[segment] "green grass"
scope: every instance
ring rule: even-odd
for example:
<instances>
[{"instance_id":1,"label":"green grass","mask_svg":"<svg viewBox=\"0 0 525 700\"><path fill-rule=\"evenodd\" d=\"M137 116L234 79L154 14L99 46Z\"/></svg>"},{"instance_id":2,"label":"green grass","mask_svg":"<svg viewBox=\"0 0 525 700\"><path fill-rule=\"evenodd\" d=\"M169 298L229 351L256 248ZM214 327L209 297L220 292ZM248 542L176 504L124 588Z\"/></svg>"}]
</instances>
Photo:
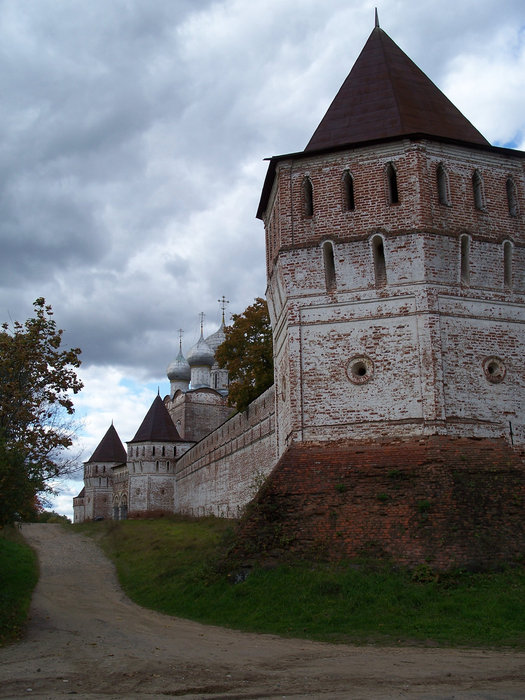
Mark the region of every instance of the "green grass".
<instances>
[{"instance_id":1,"label":"green grass","mask_svg":"<svg viewBox=\"0 0 525 700\"><path fill-rule=\"evenodd\" d=\"M33 589L38 579L38 567L36 555L33 551L22 539L16 530L11 528L2 528L0 532L0 647L19 638L24 628L31 599Z\"/></svg>"},{"instance_id":2,"label":"green grass","mask_svg":"<svg viewBox=\"0 0 525 700\"><path fill-rule=\"evenodd\" d=\"M281 564L270 569L253 567L244 581L238 564L226 565L224 559L225 539L231 538L232 524L219 520L180 521L163 519L154 521L127 521L119 523L97 523L81 526L83 530L94 535L115 562L122 585L130 597L140 604L165 613L239 629L336 642L525 648L525 569L521 567L490 573L459 572L436 575L426 566L413 572L396 569L386 563L332 564L305 561Z\"/></svg>"}]
</instances>

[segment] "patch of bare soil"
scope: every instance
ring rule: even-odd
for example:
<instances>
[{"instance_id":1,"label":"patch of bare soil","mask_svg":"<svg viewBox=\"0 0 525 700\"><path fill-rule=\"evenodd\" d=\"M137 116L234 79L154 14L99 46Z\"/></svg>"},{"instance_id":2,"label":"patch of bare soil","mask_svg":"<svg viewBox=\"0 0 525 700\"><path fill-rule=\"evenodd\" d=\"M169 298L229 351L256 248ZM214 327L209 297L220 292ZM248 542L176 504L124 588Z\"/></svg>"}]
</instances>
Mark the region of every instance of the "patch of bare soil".
<instances>
[{"instance_id":1,"label":"patch of bare soil","mask_svg":"<svg viewBox=\"0 0 525 700\"><path fill-rule=\"evenodd\" d=\"M52 524L32 524L23 526L23 534L39 555L41 576L34 594L27 633L23 641L0 650L0 698L57 698L72 694L79 698L240 698L346 698L379 700L395 698L508 700L525 698L525 653L440 649L357 647L291 640L265 635L246 634L161 615L133 604L119 588L113 566L91 540Z\"/></svg>"}]
</instances>

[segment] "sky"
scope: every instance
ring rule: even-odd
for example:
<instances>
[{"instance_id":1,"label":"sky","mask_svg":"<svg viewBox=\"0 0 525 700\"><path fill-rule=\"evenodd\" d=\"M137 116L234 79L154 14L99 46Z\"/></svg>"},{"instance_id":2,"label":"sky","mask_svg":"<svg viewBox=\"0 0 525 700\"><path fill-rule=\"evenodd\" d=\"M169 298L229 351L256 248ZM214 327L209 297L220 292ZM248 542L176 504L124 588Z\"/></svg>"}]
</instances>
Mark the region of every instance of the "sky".
<instances>
[{"instance_id":1,"label":"sky","mask_svg":"<svg viewBox=\"0 0 525 700\"><path fill-rule=\"evenodd\" d=\"M165 369L177 354L181 328L185 355L199 338L199 312L205 312L205 336L219 328L221 313L218 301L223 295L229 300L226 317L242 311L266 290L263 224L254 218L267 166L266 157L303 150L373 29L376 5L381 27L425 72L492 144L525 150L525 2L518 0L286 0L0 0L0 131L0 322L29 318L34 300L42 296L52 305L58 326L64 329L64 346L81 347L83 391L74 399L80 426L74 450L80 462L89 457L113 420L122 441L131 440L156 394L170 391ZM59 492L50 507L72 517L72 498L82 487L80 475L56 485Z\"/></svg>"}]
</instances>

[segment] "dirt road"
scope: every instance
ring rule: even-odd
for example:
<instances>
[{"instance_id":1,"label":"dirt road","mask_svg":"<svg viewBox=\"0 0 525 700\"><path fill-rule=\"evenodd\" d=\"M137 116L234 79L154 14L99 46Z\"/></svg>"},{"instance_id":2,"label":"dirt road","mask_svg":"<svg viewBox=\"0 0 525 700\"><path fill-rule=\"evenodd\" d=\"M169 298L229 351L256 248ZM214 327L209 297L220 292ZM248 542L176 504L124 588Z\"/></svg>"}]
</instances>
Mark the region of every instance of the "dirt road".
<instances>
[{"instance_id":1,"label":"dirt road","mask_svg":"<svg viewBox=\"0 0 525 700\"><path fill-rule=\"evenodd\" d=\"M42 573L34 595L29 626L24 641L0 650L0 698L57 698L69 695L88 699L181 697L186 698L345 698L362 699L421 698L428 700L476 699L497 700L525 698L525 653L460 650L336 646L241 633L168 617L140 608L128 600L119 588L113 566L90 539L63 530L60 525L34 524L23 527L23 534L38 553Z\"/></svg>"}]
</instances>

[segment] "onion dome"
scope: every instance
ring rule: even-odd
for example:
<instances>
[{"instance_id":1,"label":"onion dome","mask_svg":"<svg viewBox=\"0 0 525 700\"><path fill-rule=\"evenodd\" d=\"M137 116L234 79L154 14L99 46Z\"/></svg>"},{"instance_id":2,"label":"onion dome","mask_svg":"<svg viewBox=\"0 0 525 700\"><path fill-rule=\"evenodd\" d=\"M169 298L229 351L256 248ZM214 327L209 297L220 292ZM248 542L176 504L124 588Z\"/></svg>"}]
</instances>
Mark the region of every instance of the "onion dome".
<instances>
[{"instance_id":1,"label":"onion dome","mask_svg":"<svg viewBox=\"0 0 525 700\"><path fill-rule=\"evenodd\" d=\"M180 348L179 353L174 361L170 363L167 369L167 376L170 381L185 381L189 382L191 375L190 365L184 357Z\"/></svg>"},{"instance_id":2,"label":"onion dome","mask_svg":"<svg viewBox=\"0 0 525 700\"><path fill-rule=\"evenodd\" d=\"M205 339L205 341L208 345L214 354L216 353L218 347L224 342L225 338L224 328L224 324L221 324L220 328L214 333Z\"/></svg>"},{"instance_id":3,"label":"onion dome","mask_svg":"<svg viewBox=\"0 0 525 700\"><path fill-rule=\"evenodd\" d=\"M214 354L212 350L203 337L202 333L198 343L189 351L187 358L190 367L199 366L205 366L212 367L215 361Z\"/></svg>"}]
</instances>

